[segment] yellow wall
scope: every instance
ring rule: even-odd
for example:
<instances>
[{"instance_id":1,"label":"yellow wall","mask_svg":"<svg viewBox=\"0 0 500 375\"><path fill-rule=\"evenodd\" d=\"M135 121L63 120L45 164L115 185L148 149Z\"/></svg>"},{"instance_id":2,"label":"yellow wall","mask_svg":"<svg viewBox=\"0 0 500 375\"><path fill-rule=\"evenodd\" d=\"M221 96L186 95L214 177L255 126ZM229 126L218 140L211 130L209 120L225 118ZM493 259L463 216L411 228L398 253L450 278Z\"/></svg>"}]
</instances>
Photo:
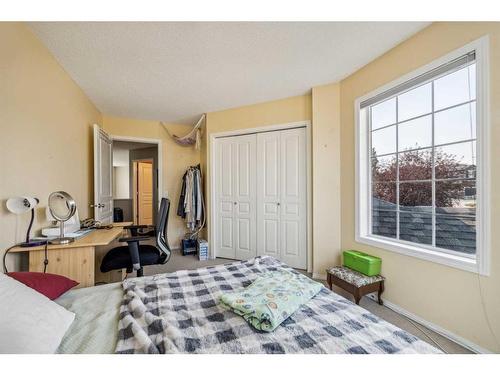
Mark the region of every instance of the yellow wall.
<instances>
[{"instance_id":1,"label":"yellow wall","mask_svg":"<svg viewBox=\"0 0 500 375\"><path fill-rule=\"evenodd\" d=\"M309 120L312 118L311 99L311 95L304 95L268 102L225 110L221 111L208 113L203 130L203 136L201 153L202 159L201 163L205 174L205 185L207 212L207 217L210 218L210 153L209 140L211 134L215 133L273 125ZM207 222L206 230L205 234L211 243L213 242L209 235L209 222Z\"/></svg>"},{"instance_id":2,"label":"yellow wall","mask_svg":"<svg viewBox=\"0 0 500 375\"><path fill-rule=\"evenodd\" d=\"M497 230L500 226L500 148L496 147L500 140L500 23L435 23L341 82L341 138L342 248L356 248L383 257L383 273L387 278L386 299L417 315L489 350L500 352L500 346L490 331L483 311L479 286L481 283L487 314L497 338L500 338L500 235ZM480 277L471 273L364 245L355 242L355 182L354 169L355 165L354 114L354 100L359 97L485 34L490 34L491 100L491 193L492 240L491 247L491 277Z\"/></svg>"},{"instance_id":3,"label":"yellow wall","mask_svg":"<svg viewBox=\"0 0 500 375\"><path fill-rule=\"evenodd\" d=\"M99 112L82 91L56 61L45 47L25 25L16 23L0 23L0 130L0 258L5 248L23 240L29 221L29 214L19 217L6 210L5 203L8 198L21 195L30 195L40 198L34 229L46 226L44 210L47 204L48 195L55 190L65 190L75 198L81 218L89 216L89 203L92 199L93 185L92 139L91 127L93 123L100 123L101 117ZM19 258L11 255L7 260L9 269L19 268Z\"/></svg>"},{"instance_id":4,"label":"yellow wall","mask_svg":"<svg viewBox=\"0 0 500 375\"><path fill-rule=\"evenodd\" d=\"M313 265L312 270L315 277L325 278L325 270L340 261L341 230L340 209L340 124L340 83L312 88L312 158L313 162L312 171L313 207L313 252L312 257Z\"/></svg>"},{"instance_id":5,"label":"yellow wall","mask_svg":"<svg viewBox=\"0 0 500 375\"><path fill-rule=\"evenodd\" d=\"M172 248L178 248L180 245L180 240L185 234L187 229L183 220L176 215L178 201L182 184L182 177L186 169L190 166L200 163L200 150L197 150L193 147L184 147L177 144L170 138L158 121L152 121L120 118L103 115L103 128L109 135L159 139L163 140L162 146L163 150L163 192L159 192L159 196L163 196L164 192L168 192L168 196L171 200L171 209L169 218L168 231L169 243ZM173 124L167 124L170 132L177 135L185 135L191 128L185 125Z\"/></svg>"}]
</instances>

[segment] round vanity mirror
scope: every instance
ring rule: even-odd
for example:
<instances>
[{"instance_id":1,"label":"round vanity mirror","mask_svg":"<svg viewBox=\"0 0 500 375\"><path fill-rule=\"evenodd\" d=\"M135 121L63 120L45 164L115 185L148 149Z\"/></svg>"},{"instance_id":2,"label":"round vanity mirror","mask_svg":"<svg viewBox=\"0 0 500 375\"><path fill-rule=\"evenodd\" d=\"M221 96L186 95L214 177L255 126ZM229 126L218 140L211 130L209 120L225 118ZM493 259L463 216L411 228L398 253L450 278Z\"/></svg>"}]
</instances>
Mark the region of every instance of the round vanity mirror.
<instances>
[{"instance_id":1,"label":"round vanity mirror","mask_svg":"<svg viewBox=\"0 0 500 375\"><path fill-rule=\"evenodd\" d=\"M56 244L65 244L74 241L74 239L69 237L65 237L64 232L64 222L68 220L75 214L76 210L76 204L74 200L68 193L62 191L58 191L50 194L48 201L48 205L50 212L54 219L58 221L60 226L60 234L59 238L50 241L51 243Z\"/></svg>"}]
</instances>

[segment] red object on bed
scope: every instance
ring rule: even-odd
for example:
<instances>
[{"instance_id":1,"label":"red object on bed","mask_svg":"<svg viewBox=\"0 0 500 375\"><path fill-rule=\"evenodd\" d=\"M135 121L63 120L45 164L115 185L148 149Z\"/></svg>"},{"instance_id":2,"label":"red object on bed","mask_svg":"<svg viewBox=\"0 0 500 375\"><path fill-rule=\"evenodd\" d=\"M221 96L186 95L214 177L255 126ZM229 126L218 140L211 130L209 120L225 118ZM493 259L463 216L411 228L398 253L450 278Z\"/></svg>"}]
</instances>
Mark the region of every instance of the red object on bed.
<instances>
[{"instance_id":1,"label":"red object on bed","mask_svg":"<svg viewBox=\"0 0 500 375\"><path fill-rule=\"evenodd\" d=\"M63 276L54 274L37 272L9 272L7 275L44 295L50 299L53 300L57 298L80 283Z\"/></svg>"}]
</instances>

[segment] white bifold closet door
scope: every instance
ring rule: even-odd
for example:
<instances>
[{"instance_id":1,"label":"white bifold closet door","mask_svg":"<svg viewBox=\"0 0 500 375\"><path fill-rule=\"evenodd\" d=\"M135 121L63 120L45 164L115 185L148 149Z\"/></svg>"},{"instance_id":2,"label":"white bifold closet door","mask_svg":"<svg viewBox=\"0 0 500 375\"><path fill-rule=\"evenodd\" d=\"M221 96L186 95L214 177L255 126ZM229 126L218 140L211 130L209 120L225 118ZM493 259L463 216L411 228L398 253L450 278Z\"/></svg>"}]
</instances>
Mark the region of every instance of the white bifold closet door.
<instances>
[{"instance_id":1,"label":"white bifold closet door","mask_svg":"<svg viewBox=\"0 0 500 375\"><path fill-rule=\"evenodd\" d=\"M261 133L257 134L257 254L262 255L270 255L279 259L292 267L305 269L307 260L307 214L306 137L305 128L298 128L289 130Z\"/></svg>"},{"instance_id":2,"label":"white bifold closet door","mask_svg":"<svg viewBox=\"0 0 500 375\"><path fill-rule=\"evenodd\" d=\"M256 134L223 138L217 141L216 167L217 209L218 213L217 217L216 242L218 246L216 256L234 259L246 259L256 256Z\"/></svg>"},{"instance_id":3,"label":"white bifold closet door","mask_svg":"<svg viewBox=\"0 0 500 375\"><path fill-rule=\"evenodd\" d=\"M259 255L271 255L293 267L305 269L307 260L307 207L306 132L305 127L287 130L273 131L247 135L226 137L217 139L215 154L216 221L215 236L216 255L219 257L244 260Z\"/></svg>"}]
</instances>

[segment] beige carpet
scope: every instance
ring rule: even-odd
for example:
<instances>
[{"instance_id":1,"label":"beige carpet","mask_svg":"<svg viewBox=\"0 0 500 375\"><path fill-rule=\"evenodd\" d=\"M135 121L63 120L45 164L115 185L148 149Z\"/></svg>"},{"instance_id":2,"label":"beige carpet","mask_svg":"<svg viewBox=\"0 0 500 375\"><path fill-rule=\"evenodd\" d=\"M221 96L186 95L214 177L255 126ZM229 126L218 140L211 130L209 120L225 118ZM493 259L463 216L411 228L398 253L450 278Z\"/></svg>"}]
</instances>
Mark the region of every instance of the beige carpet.
<instances>
[{"instance_id":1,"label":"beige carpet","mask_svg":"<svg viewBox=\"0 0 500 375\"><path fill-rule=\"evenodd\" d=\"M471 353L470 351L463 347L435 332L415 323L419 329L409 322L407 318L393 311L386 307L379 305L368 298L364 297L359 304L364 308L383 319L416 336L432 345L436 346L422 331L424 332L434 340L448 353L458 354ZM187 269L194 269L207 266L228 263L232 260L218 258L214 260L203 261L199 261L197 256L182 256L178 250L173 252L172 257L167 264L159 266L149 266L144 268L145 275L151 275L161 273L173 272L178 270ZM334 288L335 292L351 300L351 295L338 288Z\"/></svg>"}]
</instances>

